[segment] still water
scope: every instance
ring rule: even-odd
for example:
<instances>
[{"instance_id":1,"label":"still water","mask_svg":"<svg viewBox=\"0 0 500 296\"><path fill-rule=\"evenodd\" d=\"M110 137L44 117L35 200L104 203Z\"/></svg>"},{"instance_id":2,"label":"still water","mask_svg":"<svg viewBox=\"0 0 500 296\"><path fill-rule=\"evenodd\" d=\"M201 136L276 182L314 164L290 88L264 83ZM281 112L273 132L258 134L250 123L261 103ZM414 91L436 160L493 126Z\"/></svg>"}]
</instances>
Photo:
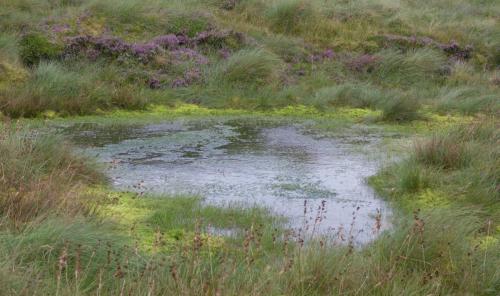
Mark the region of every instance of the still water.
<instances>
[{"instance_id":1,"label":"still water","mask_svg":"<svg viewBox=\"0 0 500 296\"><path fill-rule=\"evenodd\" d=\"M342 231L347 235L353 235L358 242L368 241L376 235L374 230L377 216L385 229L388 225L389 208L366 183L366 178L376 173L382 163L362 150L367 152L379 142L381 137L348 135L332 138L320 137L305 131L302 125L254 124L239 119L215 122L197 122L181 121L149 125L108 128L86 125L71 129L72 139L88 153L109 164L108 173L117 189L173 195L185 194L202 196L206 202L223 206L230 204L258 205L269 208L272 212L286 217L291 228L324 234Z\"/></svg>"}]
</instances>

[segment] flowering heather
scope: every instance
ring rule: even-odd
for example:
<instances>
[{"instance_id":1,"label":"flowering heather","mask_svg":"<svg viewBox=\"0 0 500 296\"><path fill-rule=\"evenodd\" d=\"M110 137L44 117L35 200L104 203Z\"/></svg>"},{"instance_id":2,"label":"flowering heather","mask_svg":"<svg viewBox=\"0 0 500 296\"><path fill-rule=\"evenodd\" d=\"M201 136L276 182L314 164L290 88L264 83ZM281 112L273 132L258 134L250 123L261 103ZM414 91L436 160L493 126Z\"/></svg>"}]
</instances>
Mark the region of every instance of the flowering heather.
<instances>
[{"instance_id":1,"label":"flowering heather","mask_svg":"<svg viewBox=\"0 0 500 296\"><path fill-rule=\"evenodd\" d=\"M177 48L180 44L181 46L181 41L184 40L185 42L185 39L181 37L182 38L178 38L178 36L173 34L167 34L169 35L164 35L157 37L152 40L152 43L167 49L172 49Z\"/></svg>"},{"instance_id":2,"label":"flowering heather","mask_svg":"<svg viewBox=\"0 0 500 296\"><path fill-rule=\"evenodd\" d=\"M62 33L66 32L70 30L70 26L67 24L56 24L52 26L51 25L50 31L54 33Z\"/></svg>"},{"instance_id":3,"label":"flowering heather","mask_svg":"<svg viewBox=\"0 0 500 296\"><path fill-rule=\"evenodd\" d=\"M115 56L121 54L128 52L131 48L131 45L127 43L121 39L117 37L112 37L102 36L104 37L99 37L94 39L93 42L94 47L104 53Z\"/></svg>"},{"instance_id":4,"label":"flowering heather","mask_svg":"<svg viewBox=\"0 0 500 296\"><path fill-rule=\"evenodd\" d=\"M200 69L196 68L192 68L194 69L190 69L183 74L185 75L181 78L177 78L172 82L171 87L174 88L185 87L190 85L194 83L200 79L201 77L201 73Z\"/></svg>"},{"instance_id":5,"label":"flowering heather","mask_svg":"<svg viewBox=\"0 0 500 296\"><path fill-rule=\"evenodd\" d=\"M168 34L157 37L146 43L136 43L130 44L117 37L104 36L96 37L88 35L83 35L66 38L66 47L65 51L66 55L76 55L83 52L89 59L95 60L100 55L117 57L125 54L129 54L138 58L144 62L148 62L154 56L160 52L161 48L169 50L174 58L181 61L191 60L199 64L207 64L209 59L191 47L201 44L223 44L224 40L227 36L233 36L234 32L228 32L208 31L200 33L196 38L190 38L183 34Z\"/></svg>"},{"instance_id":6,"label":"flowering heather","mask_svg":"<svg viewBox=\"0 0 500 296\"><path fill-rule=\"evenodd\" d=\"M65 51L66 55L76 55L80 53L83 53L93 59L97 58L97 54L116 57L120 55L131 51L132 46L119 38L105 36L97 37L86 35L80 35L66 38L66 44Z\"/></svg>"},{"instance_id":7,"label":"flowering heather","mask_svg":"<svg viewBox=\"0 0 500 296\"><path fill-rule=\"evenodd\" d=\"M171 87L173 88L177 88L184 87L188 86L188 85L185 79L183 78L177 78L171 83Z\"/></svg>"},{"instance_id":8,"label":"flowering heather","mask_svg":"<svg viewBox=\"0 0 500 296\"><path fill-rule=\"evenodd\" d=\"M175 50L171 51L171 54L173 58L177 61L193 61L198 64L208 64L209 62L208 58L197 51L189 48L182 48Z\"/></svg>"},{"instance_id":9,"label":"flowering heather","mask_svg":"<svg viewBox=\"0 0 500 296\"><path fill-rule=\"evenodd\" d=\"M145 62L149 61L151 58L159 52L160 48L157 44L153 43L138 43L131 45L131 49L132 53L142 61Z\"/></svg>"},{"instance_id":10,"label":"flowering heather","mask_svg":"<svg viewBox=\"0 0 500 296\"><path fill-rule=\"evenodd\" d=\"M308 56L305 60L306 61L312 63L318 63L322 62L326 60L330 60L334 58L335 56L335 52L331 49L327 49L322 52L314 52Z\"/></svg>"},{"instance_id":11,"label":"flowering heather","mask_svg":"<svg viewBox=\"0 0 500 296\"><path fill-rule=\"evenodd\" d=\"M181 34L176 34L176 36L179 41L179 45L182 45L187 46L191 44L191 38L184 33L179 33Z\"/></svg>"},{"instance_id":12,"label":"flowering heather","mask_svg":"<svg viewBox=\"0 0 500 296\"><path fill-rule=\"evenodd\" d=\"M334 58L335 54L333 50L331 49L327 49L322 53L322 57L325 59L330 59Z\"/></svg>"},{"instance_id":13,"label":"flowering heather","mask_svg":"<svg viewBox=\"0 0 500 296\"><path fill-rule=\"evenodd\" d=\"M311 54L310 56L309 54L308 62L312 63L321 62L322 60L322 55L318 54Z\"/></svg>"}]
</instances>

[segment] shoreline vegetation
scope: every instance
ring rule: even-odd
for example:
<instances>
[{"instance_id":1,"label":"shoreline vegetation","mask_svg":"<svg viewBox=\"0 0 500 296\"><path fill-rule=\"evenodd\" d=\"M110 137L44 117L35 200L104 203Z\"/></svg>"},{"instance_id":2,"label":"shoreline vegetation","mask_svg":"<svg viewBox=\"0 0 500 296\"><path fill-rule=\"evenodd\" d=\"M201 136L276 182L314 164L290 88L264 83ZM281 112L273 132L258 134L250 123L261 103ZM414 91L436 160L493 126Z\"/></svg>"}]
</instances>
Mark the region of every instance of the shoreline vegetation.
<instances>
[{"instance_id":1,"label":"shoreline vegetation","mask_svg":"<svg viewBox=\"0 0 500 296\"><path fill-rule=\"evenodd\" d=\"M498 26L500 2L492 0L357 1L287 0L142 0L0 0L0 295L498 295L500 291L500 125L498 118L500 98L500 30ZM65 138L49 131L54 126L93 123L104 125L143 124L179 119L212 120L230 117L284 122L309 121L315 131L333 135L347 131L394 133L414 142L401 149L401 160L388 165L367 181L396 211L393 228L382 232L379 218L374 220L373 230L380 237L360 247L347 231L307 240L286 228L286 220L262 208L232 204L221 207L208 205L198 196L160 196L113 191L100 163L81 155Z\"/></svg>"}]
</instances>

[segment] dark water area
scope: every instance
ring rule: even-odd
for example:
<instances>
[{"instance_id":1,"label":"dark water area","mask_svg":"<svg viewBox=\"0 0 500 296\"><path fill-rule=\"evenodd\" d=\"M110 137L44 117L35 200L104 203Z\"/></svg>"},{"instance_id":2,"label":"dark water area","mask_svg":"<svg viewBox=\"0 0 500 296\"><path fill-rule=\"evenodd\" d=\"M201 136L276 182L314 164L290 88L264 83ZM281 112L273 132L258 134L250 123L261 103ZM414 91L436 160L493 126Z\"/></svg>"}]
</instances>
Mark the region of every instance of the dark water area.
<instances>
[{"instance_id":1,"label":"dark water area","mask_svg":"<svg viewBox=\"0 0 500 296\"><path fill-rule=\"evenodd\" d=\"M73 141L87 153L110 165L108 172L116 189L174 195L185 194L202 196L206 203L224 206L232 204L267 207L274 213L285 216L291 228L309 233L334 234L342 231L346 235L353 235L358 242L365 242L375 237L376 219L380 218L383 228L388 227L389 208L366 183L366 178L375 174L382 164L377 158L365 152L375 148L381 138L376 136L345 135L335 138L318 137L305 131L302 125L258 125L236 120L218 122L189 122L183 121L141 126L101 127L94 125L80 125L67 130Z\"/></svg>"}]
</instances>

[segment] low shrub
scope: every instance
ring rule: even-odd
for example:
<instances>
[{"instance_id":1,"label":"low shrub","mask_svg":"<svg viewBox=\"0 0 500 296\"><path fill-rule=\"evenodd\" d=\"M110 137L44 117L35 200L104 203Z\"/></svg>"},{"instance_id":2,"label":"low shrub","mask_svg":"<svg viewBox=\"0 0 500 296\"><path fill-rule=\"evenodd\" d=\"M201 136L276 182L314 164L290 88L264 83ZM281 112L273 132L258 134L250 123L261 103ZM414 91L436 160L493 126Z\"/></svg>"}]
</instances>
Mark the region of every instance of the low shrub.
<instances>
[{"instance_id":1,"label":"low shrub","mask_svg":"<svg viewBox=\"0 0 500 296\"><path fill-rule=\"evenodd\" d=\"M62 48L59 46L49 41L47 37L38 33L31 33L22 37L19 44L20 56L23 63L28 66L32 66L37 64L43 60L49 60L57 58L62 52Z\"/></svg>"}]
</instances>

